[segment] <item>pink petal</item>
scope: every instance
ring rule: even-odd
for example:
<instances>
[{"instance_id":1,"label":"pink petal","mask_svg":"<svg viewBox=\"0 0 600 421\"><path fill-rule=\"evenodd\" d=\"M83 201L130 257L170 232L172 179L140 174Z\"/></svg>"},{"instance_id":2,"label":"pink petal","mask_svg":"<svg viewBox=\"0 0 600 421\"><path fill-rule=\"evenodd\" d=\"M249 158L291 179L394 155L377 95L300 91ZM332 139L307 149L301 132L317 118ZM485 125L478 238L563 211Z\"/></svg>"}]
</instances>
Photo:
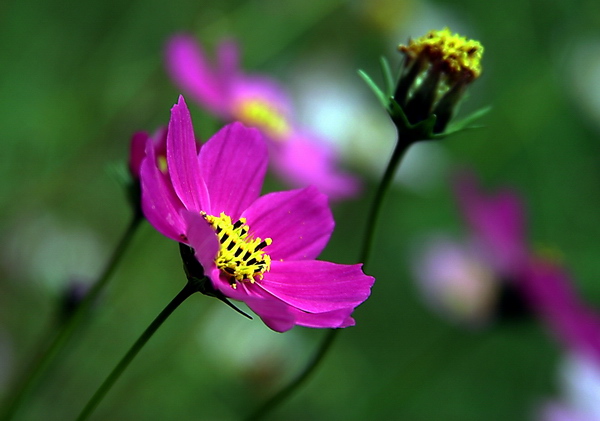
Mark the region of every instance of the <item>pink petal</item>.
<instances>
[{"instance_id":1,"label":"pink petal","mask_svg":"<svg viewBox=\"0 0 600 421\"><path fill-rule=\"evenodd\" d=\"M202 177L210 194L210 205L205 207L207 213L216 215L223 211L234 220L238 219L243 210L247 208L260 194L268 162L268 154L266 145L260 133L256 129L246 128L242 123L233 123L226 126L214 135L201 149L199 157L199 164Z\"/></svg>"},{"instance_id":2,"label":"pink petal","mask_svg":"<svg viewBox=\"0 0 600 421\"><path fill-rule=\"evenodd\" d=\"M550 262L538 260L531 263L529 270L521 278L521 284L528 299L533 307L546 322L555 335L563 342L566 347L576 350L590 356L600 363L600 316L583 303L575 291L572 281L562 268Z\"/></svg>"},{"instance_id":3,"label":"pink petal","mask_svg":"<svg viewBox=\"0 0 600 421\"><path fill-rule=\"evenodd\" d=\"M269 237L273 240L272 244L264 249L269 254L273 260L304 260L316 258L327 244L334 227L334 221L328 203L327 197L314 187L308 187L304 189L272 193L262 196L257 200L241 215L246 218L251 231L251 235L264 239Z\"/></svg>"},{"instance_id":4,"label":"pink petal","mask_svg":"<svg viewBox=\"0 0 600 421\"><path fill-rule=\"evenodd\" d=\"M174 189L181 201L188 210L193 210L198 211L203 209L203 198L206 203L200 183L201 175L197 155L197 148L190 114L182 96L180 96L177 104L173 106L169 123L167 138L167 157L168 171L170 175Z\"/></svg>"},{"instance_id":5,"label":"pink petal","mask_svg":"<svg viewBox=\"0 0 600 421\"><path fill-rule=\"evenodd\" d=\"M279 300L266 298L249 297L244 300L248 307L259 316L268 327L277 332L284 332L291 329L296 323L296 319L289 306Z\"/></svg>"},{"instance_id":6,"label":"pink petal","mask_svg":"<svg viewBox=\"0 0 600 421\"><path fill-rule=\"evenodd\" d=\"M492 195L487 195L481 192L474 176L470 175L464 175L458 178L456 190L460 206L467 220L484 247L489 259L493 262L499 271L509 275L519 270L526 261L528 255L526 246L524 222L524 212L520 198L514 193L510 191L502 191Z\"/></svg>"},{"instance_id":7,"label":"pink petal","mask_svg":"<svg viewBox=\"0 0 600 421\"><path fill-rule=\"evenodd\" d=\"M230 104L233 116L236 120L241 120L240 116L235 113L237 107L247 102L254 101L267 104L279 114L285 118L292 125L291 117L292 109L291 102L288 94L278 82L271 78L260 76L240 75L231 82L231 95ZM262 127L256 127L260 129L265 129Z\"/></svg>"},{"instance_id":8,"label":"pink petal","mask_svg":"<svg viewBox=\"0 0 600 421\"><path fill-rule=\"evenodd\" d=\"M143 161L141 167L140 174L142 190L142 209L146 218L154 228L164 235L176 241L181 241L181 236L185 234L186 230L186 225L180 214L180 210L184 208L183 205L165 176L156 165L155 146L152 139L148 139L146 145L146 157Z\"/></svg>"},{"instance_id":9,"label":"pink petal","mask_svg":"<svg viewBox=\"0 0 600 421\"><path fill-rule=\"evenodd\" d=\"M239 49L237 43L232 40L224 40L220 42L217 51L217 58L219 73L221 78L224 82L224 86L230 89L233 79L240 73L239 64Z\"/></svg>"},{"instance_id":10,"label":"pink petal","mask_svg":"<svg viewBox=\"0 0 600 421\"><path fill-rule=\"evenodd\" d=\"M194 249L196 258L205 270L205 275L208 275L215 267L215 259L219 250L220 244L217 236L214 230L208 222L198 213L183 210L181 213L187 225L187 236L188 244Z\"/></svg>"},{"instance_id":11,"label":"pink petal","mask_svg":"<svg viewBox=\"0 0 600 421\"><path fill-rule=\"evenodd\" d=\"M360 190L360 183L357 178L341 170L338 166L337 158L333 150L324 143L313 136L301 133L295 133L282 142L273 146L273 165L278 174L291 185L298 187L303 187L309 185L314 185L333 200L338 200L356 196Z\"/></svg>"},{"instance_id":12,"label":"pink petal","mask_svg":"<svg viewBox=\"0 0 600 421\"><path fill-rule=\"evenodd\" d=\"M223 114L227 108L229 102L226 95L227 86L216 71L212 69L207 60L205 52L192 36L180 34L170 38L166 48L166 64L168 72L175 82L184 92L189 94L193 99L218 114Z\"/></svg>"},{"instance_id":13,"label":"pink petal","mask_svg":"<svg viewBox=\"0 0 600 421\"><path fill-rule=\"evenodd\" d=\"M323 261L309 260L307 261L272 261L270 272L265 273L264 279L255 283L261 288L288 304L302 311L313 313L322 313L345 309L353 309L367 299L370 294L370 290L375 278L366 275L362 272L360 264L354 265L342 265Z\"/></svg>"},{"instance_id":14,"label":"pink petal","mask_svg":"<svg viewBox=\"0 0 600 421\"><path fill-rule=\"evenodd\" d=\"M297 309L291 308L291 312L296 316L295 324L302 326L313 328L343 328L355 325L355 320L349 315L355 310L351 308L338 310L322 313L307 313Z\"/></svg>"}]
</instances>

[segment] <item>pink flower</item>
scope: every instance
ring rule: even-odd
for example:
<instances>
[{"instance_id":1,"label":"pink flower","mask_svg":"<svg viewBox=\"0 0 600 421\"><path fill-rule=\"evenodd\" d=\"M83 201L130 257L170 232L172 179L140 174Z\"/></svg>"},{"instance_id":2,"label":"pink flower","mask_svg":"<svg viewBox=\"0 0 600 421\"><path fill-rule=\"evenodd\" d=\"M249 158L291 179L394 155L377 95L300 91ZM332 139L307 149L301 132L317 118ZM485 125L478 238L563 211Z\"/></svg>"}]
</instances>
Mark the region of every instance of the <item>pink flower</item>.
<instances>
[{"instance_id":1,"label":"pink flower","mask_svg":"<svg viewBox=\"0 0 600 421\"><path fill-rule=\"evenodd\" d=\"M291 103L286 93L275 81L269 78L244 74L239 67L238 59L239 55L237 46L231 42L222 42L218 48L216 63L213 67L201 47L192 37L185 35L176 35L167 43L166 58L168 71L176 84L196 101L226 121L240 121L249 126L258 128L268 139L269 149L275 169L280 176L289 183L297 187L314 185L333 199L347 198L357 194L360 185L355 177L343 172L337 168L337 158L335 152L315 136L297 128L293 120Z\"/></svg>"},{"instance_id":2,"label":"pink flower","mask_svg":"<svg viewBox=\"0 0 600 421\"><path fill-rule=\"evenodd\" d=\"M519 197L513 192L505 190L492 194L484 194L479 189L473 176L468 176L459 180L457 191L460 204L464 214L481 246L482 253L486 254L499 274L507 278L518 290L529 306L545 323L566 348L596 359L600 365L600 316L584 303L576 292L572 281L564 268L549 260L537 257L529 251L525 237L525 228L524 213Z\"/></svg>"},{"instance_id":3,"label":"pink flower","mask_svg":"<svg viewBox=\"0 0 600 421\"><path fill-rule=\"evenodd\" d=\"M192 247L213 287L227 297L245 302L272 330L285 331L296 325L324 328L348 327L355 323L350 313L369 296L374 278L364 275L360 265L343 265L315 260L327 243L333 230L334 223L326 196L313 187L269 194L259 197L268 161L267 147L259 131L236 122L224 127L198 150L188 109L182 97L172 109L167 135L166 157L168 172L163 172L157 163L153 142L147 141L146 156L141 169L142 205L146 218L161 234Z\"/></svg>"}]
</instances>

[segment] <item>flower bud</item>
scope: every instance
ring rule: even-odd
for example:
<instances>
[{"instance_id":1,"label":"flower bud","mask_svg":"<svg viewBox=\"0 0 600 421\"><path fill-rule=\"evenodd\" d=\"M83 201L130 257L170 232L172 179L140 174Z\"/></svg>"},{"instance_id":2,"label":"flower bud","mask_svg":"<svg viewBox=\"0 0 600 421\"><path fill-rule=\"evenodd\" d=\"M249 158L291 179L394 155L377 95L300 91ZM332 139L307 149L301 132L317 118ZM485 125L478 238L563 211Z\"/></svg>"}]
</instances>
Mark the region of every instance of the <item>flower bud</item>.
<instances>
[{"instance_id":1,"label":"flower bud","mask_svg":"<svg viewBox=\"0 0 600 421\"><path fill-rule=\"evenodd\" d=\"M402 109L409 123L414 125L435 115L436 119L432 134L442 134L453 116L457 106L468 85L480 76L483 47L478 41L469 40L457 34L452 34L447 27L440 31L432 30L422 37L415 40L410 40L407 45L401 45L397 48L405 57L404 66L394 94L394 99Z\"/></svg>"}]
</instances>

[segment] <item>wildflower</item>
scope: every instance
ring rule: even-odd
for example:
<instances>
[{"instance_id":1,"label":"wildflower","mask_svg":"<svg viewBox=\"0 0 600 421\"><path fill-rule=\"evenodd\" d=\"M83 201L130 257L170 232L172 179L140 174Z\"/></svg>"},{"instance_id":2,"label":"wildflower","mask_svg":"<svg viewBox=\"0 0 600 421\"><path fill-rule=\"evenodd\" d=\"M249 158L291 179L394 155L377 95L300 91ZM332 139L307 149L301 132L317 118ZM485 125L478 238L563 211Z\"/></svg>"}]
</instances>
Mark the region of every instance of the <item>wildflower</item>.
<instances>
[{"instance_id":1,"label":"wildflower","mask_svg":"<svg viewBox=\"0 0 600 421\"><path fill-rule=\"evenodd\" d=\"M175 83L197 102L225 121L240 121L248 126L258 128L269 141L269 149L276 172L287 182L296 187L314 185L333 199L340 199L354 196L358 191L358 181L352 176L337 169L337 157L333 150L314 135L298 128L294 120L290 100L282 88L271 78L244 74L239 67L238 58L239 54L237 46L231 42L222 42L218 48L216 64L212 66L201 47L192 37L185 35L175 35L168 43L166 53L167 68Z\"/></svg>"},{"instance_id":2,"label":"wildflower","mask_svg":"<svg viewBox=\"0 0 600 421\"><path fill-rule=\"evenodd\" d=\"M475 328L486 326L495 319L517 319L530 313L530 308L523 295L522 288L523 277L527 275L530 256L525 235L524 213L520 198L513 191L503 190L491 194L482 192L474 176L470 174L463 174L457 177L455 191L460 209L470 228L469 240L461 242L444 238L437 238L427 243L415 260L414 272L425 299L429 305L446 317L468 327Z\"/></svg>"},{"instance_id":3,"label":"wildflower","mask_svg":"<svg viewBox=\"0 0 600 421\"><path fill-rule=\"evenodd\" d=\"M361 265L343 265L315 260L329 240L334 224L326 196L313 187L269 194L259 197L268 161L267 147L259 131L237 123L226 125L197 151L190 114L181 96L179 102L173 107L167 133L166 158L167 173L163 173L157 164L153 144L148 142L141 171L143 208L146 218L162 234L192 248L205 276L209 278L214 294L245 302L272 330L285 331L296 325L312 327L346 327L354 324L351 312L368 297L374 278L362 274ZM187 267L188 275L198 269Z\"/></svg>"}]
</instances>

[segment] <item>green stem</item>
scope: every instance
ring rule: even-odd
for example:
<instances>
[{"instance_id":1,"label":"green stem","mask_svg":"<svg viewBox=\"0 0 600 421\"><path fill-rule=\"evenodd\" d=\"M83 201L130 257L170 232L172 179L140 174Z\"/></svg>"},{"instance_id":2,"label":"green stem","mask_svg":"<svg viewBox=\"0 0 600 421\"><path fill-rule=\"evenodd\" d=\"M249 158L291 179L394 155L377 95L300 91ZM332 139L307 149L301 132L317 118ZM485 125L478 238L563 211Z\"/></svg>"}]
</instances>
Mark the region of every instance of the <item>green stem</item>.
<instances>
[{"instance_id":1,"label":"green stem","mask_svg":"<svg viewBox=\"0 0 600 421\"><path fill-rule=\"evenodd\" d=\"M405 138L399 131L399 138L384 174L379 185L373 200L368 216L359 260L366 265L369 258L372 245L377 224L384 199L391 185L397 168L408 147L414 142L410 140L402 140ZM253 421L258 420L276 407L295 391L316 369L324 358L341 329L330 329L324 337L313 357L296 377L282 389L266 401L253 413L246 420ZM397 124L398 130L401 129Z\"/></svg>"},{"instance_id":2,"label":"green stem","mask_svg":"<svg viewBox=\"0 0 600 421\"><path fill-rule=\"evenodd\" d=\"M401 141L399 132L399 138L383 176L375 194L367 219L359 261L366 265L370 257L371 250L380 213L385 197L391 185L398 166L401 160L405 154L408 148L413 142Z\"/></svg>"},{"instance_id":3,"label":"green stem","mask_svg":"<svg viewBox=\"0 0 600 421\"><path fill-rule=\"evenodd\" d=\"M7 398L7 403L0 415L0 421L8 421L17 413L23 403L39 382L42 376L50 367L67 343L88 310L110 278L129 244L137 228L144 218L136 212L103 272L79 304L66 318L62 323L44 353L39 356L29 365L29 368L25 375L18 377L22 380L14 387L12 395Z\"/></svg>"},{"instance_id":4,"label":"green stem","mask_svg":"<svg viewBox=\"0 0 600 421\"><path fill-rule=\"evenodd\" d=\"M79 421L84 421L94 410L131 362L156 331L171 314L177 308L190 296L194 293L199 291L200 282L189 281L184 287L161 312L153 321L132 346L101 385L86 405L76 420Z\"/></svg>"}]
</instances>

